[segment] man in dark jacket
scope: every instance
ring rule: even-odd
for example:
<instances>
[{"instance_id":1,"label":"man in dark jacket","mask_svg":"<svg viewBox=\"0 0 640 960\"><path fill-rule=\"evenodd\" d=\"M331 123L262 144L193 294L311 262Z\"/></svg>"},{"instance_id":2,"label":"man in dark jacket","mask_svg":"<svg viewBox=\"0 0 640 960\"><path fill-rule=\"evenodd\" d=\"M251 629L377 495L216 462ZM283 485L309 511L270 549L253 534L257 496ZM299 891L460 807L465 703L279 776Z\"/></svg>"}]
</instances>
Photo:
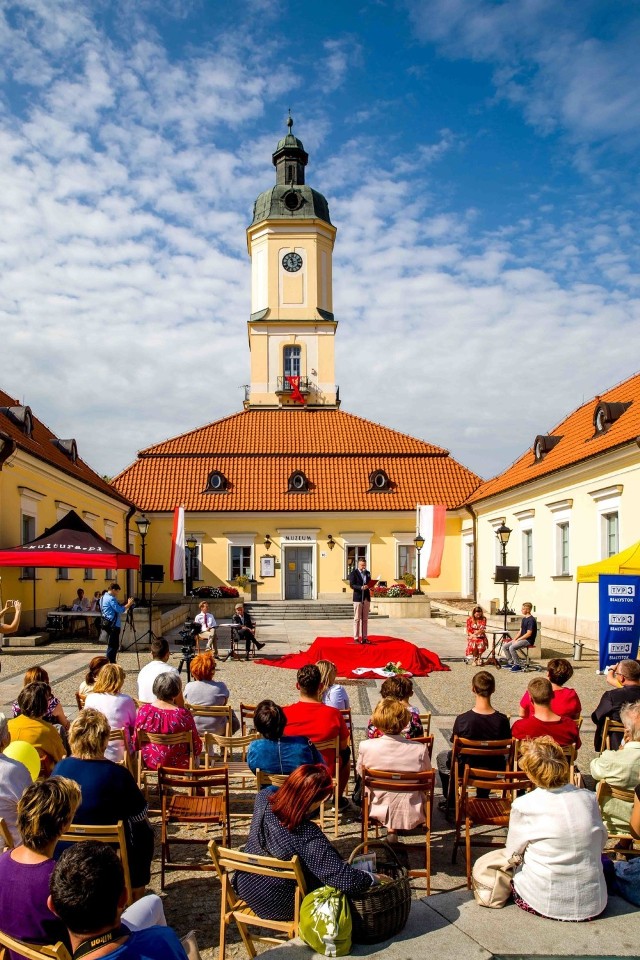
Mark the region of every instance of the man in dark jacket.
<instances>
[{"instance_id":1,"label":"man in dark jacket","mask_svg":"<svg viewBox=\"0 0 640 960\"><path fill-rule=\"evenodd\" d=\"M239 639L245 643L246 653L246 659L249 660L251 645L252 643L258 650L264 648L264 643L258 642L255 636L255 624L249 614L245 609L243 604L240 603L235 606L235 612L233 618L233 624L236 626Z\"/></svg>"},{"instance_id":2,"label":"man in dark jacket","mask_svg":"<svg viewBox=\"0 0 640 960\"><path fill-rule=\"evenodd\" d=\"M354 640L364 644L368 643L368 618L371 596L368 586L371 579L371 574L366 568L366 560L362 558L358 561L357 568L353 569L349 577L349 583L353 591L354 615Z\"/></svg>"},{"instance_id":3,"label":"man in dark jacket","mask_svg":"<svg viewBox=\"0 0 640 960\"><path fill-rule=\"evenodd\" d=\"M602 696L600 702L590 717L596 725L594 741L594 748L599 751L602 747L602 735L605 719L609 717L616 722L620 722L620 708L623 704L633 702L640 699L640 663L636 660L623 660L607 672L607 682L611 684L614 689L606 691ZM611 749L617 749L621 741L621 734L613 733L611 737Z\"/></svg>"}]
</instances>

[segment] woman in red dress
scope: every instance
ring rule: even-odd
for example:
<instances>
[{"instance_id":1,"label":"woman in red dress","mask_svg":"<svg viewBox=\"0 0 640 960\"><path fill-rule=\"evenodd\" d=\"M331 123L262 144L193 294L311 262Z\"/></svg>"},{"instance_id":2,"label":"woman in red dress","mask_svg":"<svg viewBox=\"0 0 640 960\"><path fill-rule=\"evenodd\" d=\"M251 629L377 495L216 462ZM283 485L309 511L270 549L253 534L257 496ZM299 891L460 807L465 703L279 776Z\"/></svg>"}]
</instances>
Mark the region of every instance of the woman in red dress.
<instances>
[{"instance_id":1,"label":"woman in red dress","mask_svg":"<svg viewBox=\"0 0 640 960\"><path fill-rule=\"evenodd\" d=\"M482 654L488 649L488 641L486 635L486 618L481 606L475 606L472 611L466 622L467 644L465 656L469 662L472 658L475 665L482 666Z\"/></svg>"},{"instance_id":2,"label":"woman in red dress","mask_svg":"<svg viewBox=\"0 0 640 960\"><path fill-rule=\"evenodd\" d=\"M166 672L158 675L153 683L153 693L156 698L154 702L143 704L138 711L135 723L136 746L138 746L137 735L139 731L157 734L167 734L190 730L193 738L194 757L193 766L201 753L202 743L192 715L186 708L177 706L175 701L181 692L181 680L173 673ZM188 743L180 743L172 745L145 743L141 748L142 759L145 767L153 771L161 766L187 769L190 765Z\"/></svg>"}]
</instances>

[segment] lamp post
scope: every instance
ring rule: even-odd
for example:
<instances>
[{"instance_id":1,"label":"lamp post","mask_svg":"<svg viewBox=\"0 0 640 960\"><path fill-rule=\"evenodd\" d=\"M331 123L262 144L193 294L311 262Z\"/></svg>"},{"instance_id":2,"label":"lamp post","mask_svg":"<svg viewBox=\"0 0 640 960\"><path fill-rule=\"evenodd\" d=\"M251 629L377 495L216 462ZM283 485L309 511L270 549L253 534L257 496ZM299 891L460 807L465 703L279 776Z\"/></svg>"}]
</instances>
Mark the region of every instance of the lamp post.
<instances>
[{"instance_id":1,"label":"lamp post","mask_svg":"<svg viewBox=\"0 0 640 960\"><path fill-rule=\"evenodd\" d=\"M272 544L272 541L268 532L265 536L264 541L264 546L266 551L269 552L270 548Z\"/></svg>"},{"instance_id":2,"label":"lamp post","mask_svg":"<svg viewBox=\"0 0 640 960\"><path fill-rule=\"evenodd\" d=\"M145 597L145 585L144 570L146 559L146 551L145 542L150 524L150 520L144 515L135 521L141 538L141 571L142 593L142 605L144 606L146 602Z\"/></svg>"},{"instance_id":3,"label":"lamp post","mask_svg":"<svg viewBox=\"0 0 640 960\"><path fill-rule=\"evenodd\" d=\"M502 554L502 566L506 567L507 551L507 545L512 531L503 521L496 531L496 536L501 546ZM507 615L513 615L513 611L508 608L507 597L508 584L507 586L506 575L503 584L503 608L497 612L504 617L504 630L506 633L507 627Z\"/></svg>"},{"instance_id":4,"label":"lamp post","mask_svg":"<svg viewBox=\"0 0 640 960\"><path fill-rule=\"evenodd\" d=\"M421 580L420 569L420 557L421 551L425 544L424 538L418 533L414 539L414 544L416 549L417 561L417 582L416 584L417 588L415 592L418 595L422 595L420 580Z\"/></svg>"},{"instance_id":5,"label":"lamp post","mask_svg":"<svg viewBox=\"0 0 640 960\"><path fill-rule=\"evenodd\" d=\"M190 596L193 589L193 584L194 552L197 547L197 540L191 534L186 540L186 546L189 552L189 557L187 581L187 595Z\"/></svg>"}]
</instances>

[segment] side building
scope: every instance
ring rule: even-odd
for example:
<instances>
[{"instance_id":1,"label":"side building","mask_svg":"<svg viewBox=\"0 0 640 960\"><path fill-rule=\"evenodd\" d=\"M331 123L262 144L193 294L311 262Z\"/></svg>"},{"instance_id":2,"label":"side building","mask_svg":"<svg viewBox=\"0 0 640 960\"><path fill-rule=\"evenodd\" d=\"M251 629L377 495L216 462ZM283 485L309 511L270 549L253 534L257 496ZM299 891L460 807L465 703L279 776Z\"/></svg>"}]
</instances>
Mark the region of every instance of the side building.
<instances>
[{"instance_id":1,"label":"side building","mask_svg":"<svg viewBox=\"0 0 640 960\"><path fill-rule=\"evenodd\" d=\"M0 548L9 548L35 539L73 509L99 534L121 549L126 551L130 519L134 511L132 504L80 458L75 439L59 439L30 409L0 390ZM23 603L22 631L43 626L47 612L61 604L71 604L80 586L90 598L94 591L104 589L113 575L112 571L72 568L2 567L1 572L1 600L18 599ZM34 611L34 594L38 606Z\"/></svg>"},{"instance_id":2,"label":"side building","mask_svg":"<svg viewBox=\"0 0 640 960\"><path fill-rule=\"evenodd\" d=\"M580 406L547 434L538 435L529 449L503 473L484 483L470 496L468 504L475 515L479 602L488 608L495 599L502 605L502 586L494 583L495 566L501 563L502 551L495 531L504 523L511 531L507 546L507 564L520 567L520 585L509 587L509 604L518 612L523 601L530 600L546 634L565 640L572 640L576 613L576 567L591 564L614 555L640 540L640 373L636 375ZM582 585L577 612L577 635L594 647L598 640L598 592L596 584ZM462 526L463 545L474 542L473 522L469 517Z\"/></svg>"}]
</instances>

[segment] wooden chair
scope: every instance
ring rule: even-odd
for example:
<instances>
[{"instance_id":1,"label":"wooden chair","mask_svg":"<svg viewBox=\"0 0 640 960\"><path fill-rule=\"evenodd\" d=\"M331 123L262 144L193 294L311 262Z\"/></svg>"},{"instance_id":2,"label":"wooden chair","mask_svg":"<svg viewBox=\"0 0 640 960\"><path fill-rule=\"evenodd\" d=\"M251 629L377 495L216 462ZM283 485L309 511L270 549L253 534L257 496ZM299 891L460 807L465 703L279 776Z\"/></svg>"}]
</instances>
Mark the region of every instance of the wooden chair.
<instances>
[{"instance_id":1,"label":"wooden chair","mask_svg":"<svg viewBox=\"0 0 640 960\"><path fill-rule=\"evenodd\" d=\"M14 845L13 839L4 818L0 817L0 845L6 850L13 849Z\"/></svg>"},{"instance_id":2,"label":"wooden chair","mask_svg":"<svg viewBox=\"0 0 640 960\"><path fill-rule=\"evenodd\" d=\"M86 695L81 694L76 690L75 696L77 707L79 711L83 711L86 699Z\"/></svg>"},{"instance_id":3,"label":"wooden chair","mask_svg":"<svg viewBox=\"0 0 640 960\"><path fill-rule=\"evenodd\" d=\"M580 731L584 720L584 718L582 715L575 719L576 724L578 728L578 731Z\"/></svg>"},{"instance_id":4,"label":"wooden chair","mask_svg":"<svg viewBox=\"0 0 640 960\"><path fill-rule=\"evenodd\" d=\"M210 864L195 864L191 862L171 862L170 844L208 844L207 838L200 839L191 835L187 837L169 835L169 824L194 824L198 825L219 824L226 835L227 845L231 843L229 780L226 768L212 769L185 769L160 767L158 771L158 782L161 804L161 890L165 889L165 870L213 870Z\"/></svg>"},{"instance_id":5,"label":"wooden chair","mask_svg":"<svg viewBox=\"0 0 640 960\"><path fill-rule=\"evenodd\" d=\"M254 784L254 775L246 762L246 754L249 744L256 739L258 739L258 735L254 733L246 736L224 736L208 732L204 734L205 767L214 769L224 765L228 770L229 780L241 780L241 787L245 790L246 782ZM222 751L221 758L213 757L211 747L220 747ZM233 756L236 751L240 751L240 760L234 760Z\"/></svg>"},{"instance_id":6,"label":"wooden chair","mask_svg":"<svg viewBox=\"0 0 640 960\"><path fill-rule=\"evenodd\" d=\"M29 960L42 960L42 958L53 958L53 960L71 960L71 956L62 942L59 942L54 945L48 945L38 946L33 944L29 944L9 936L9 935L0 931L0 960L5 960L8 956L7 951L11 951L20 957Z\"/></svg>"},{"instance_id":7,"label":"wooden chair","mask_svg":"<svg viewBox=\"0 0 640 960\"><path fill-rule=\"evenodd\" d=\"M356 755L355 748L354 731L351 708L339 709L344 720L349 732L349 741L351 753L351 758L352 768L351 773L355 779L355 773Z\"/></svg>"},{"instance_id":8,"label":"wooden chair","mask_svg":"<svg viewBox=\"0 0 640 960\"><path fill-rule=\"evenodd\" d=\"M629 804L629 818L633 808L635 793L633 789L629 790L614 786L603 780L602 780L597 783L596 792L597 801L604 821L604 807L607 801L613 799L621 801ZM608 839L617 843L623 839L628 846L618 847L616 852L623 854L627 852L633 856L637 855L639 851L634 850L634 846L637 841L632 836L630 832L622 833L613 833L608 831Z\"/></svg>"},{"instance_id":9,"label":"wooden chair","mask_svg":"<svg viewBox=\"0 0 640 960\"><path fill-rule=\"evenodd\" d=\"M326 751L327 752L332 751L334 754L334 773L332 777L333 785L334 817L334 837L337 838L339 834L339 802L340 798L339 787L340 755L340 747L339 738L316 743L315 745L320 752ZM324 823L326 802L322 801L320 808L320 826L324 832Z\"/></svg>"},{"instance_id":10,"label":"wooden chair","mask_svg":"<svg viewBox=\"0 0 640 960\"><path fill-rule=\"evenodd\" d=\"M427 895L430 895L431 851L431 828L435 781L435 773L434 769L418 772L399 772L369 768L363 768L362 777L362 841L367 844L370 816L371 794L375 794L376 790L392 793L406 794L411 793L421 793L423 800L423 809L425 820L425 870L409 870L410 876L426 877L427 885ZM377 838L378 835L378 825L374 820Z\"/></svg>"},{"instance_id":11,"label":"wooden chair","mask_svg":"<svg viewBox=\"0 0 640 960\"><path fill-rule=\"evenodd\" d=\"M414 743L423 743L427 745L428 754L430 759L432 758L435 735L433 734L429 734L421 737L414 738L409 742Z\"/></svg>"},{"instance_id":12,"label":"wooden chair","mask_svg":"<svg viewBox=\"0 0 640 960\"><path fill-rule=\"evenodd\" d=\"M306 893L305 881L299 857L295 856L289 861L282 861L275 858L244 853L218 846L213 839L209 845L209 851L222 885L221 896L220 938L218 960L226 960L226 935L228 927L235 921L249 958L257 957L254 942L273 944L282 944L282 939L251 932L249 928L256 927L281 932L289 940L297 936L301 903ZM229 880L229 872L240 871L263 877L274 877L295 882L294 915L292 920L275 920L259 917L235 892Z\"/></svg>"},{"instance_id":13,"label":"wooden chair","mask_svg":"<svg viewBox=\"0 0 640 960\"><path fill-rule=\"evenodd\" d=\"M269 774L257 768L255 773L257 790L260 791L265 787L271 785L278 786L282 786L290 774Z\"/></svg>"},{"instance_id":14,"label":"wooden chair","mask_svg":"<svg viewBox=\"0 0 640 960\"><path fill-rule=\"evenodd\" d=\"M132 904L132 890L124 825L123 821L119 821L115 824L105 825L97 825L71 824L59 838L61 842L75 843L92 840L112 845L117 847L123 867L127 897L127 905Z\"/></svg>"},{"instance_id":15,"label":"wooden chair","mask_svg":"<svg viewBox=\"0 0 640 960\"><path fill-rule=\"evenodd\" d=\"M150 770L144 766L142 747L146 744L154 744L168 746L173 746L184 742L188 745L189 768L195 767L195 761L192 730L187 730L169 734L156 734L141 730L137 730L136 735L138 747L137 766L137 783L148 801L148 782L150 778L157 775L157 770ZM153 812L159 812L159 808L155 808Z\"/></svg>"},{"instance_id":16,"label":"wooden chair","mask_svg":"<svg viewBox=\"0 0 640 960\"><path fill-rule=\"evenodd\" d=\"M241 639L240 632L243 628L239 625L235 624L230 624L230 646L228 658L235 659L244 659L246 656L246 646L245 641ZM262 656L256 649L252 642L249 649L249 659L255 658L258 655ZM256 621L254 619L254 636L258 640L258 629Z\"/></svg>"},{"instance_id":17,"label":"wooden chair","mask_svg":"<svg viewBox=\"0 0 640 960\"><path fill-rule=\"evenodd\" d=\"M457 823L459 816L459 803L462 781L462 775L465 759L474 766L482 768L482 757L489 757L495 758L491 765L497 765L500 757L506 770L513 769L513 760L514 746L512 738L500 740L487 740L479 741L455 736L453 744L450 771L449 791L447 797L447 812L450 807L452 798L455 802L455 815ZM455 843L452 862L455 862L458 847Z\"/></svg>"},{"instance_id":18,"label":"wooden chair","mask_svg":"<svg viewBox=\"0 0 640 960\"><path fill-rule=\"evenodd\" d=\"M253 721L255 710L257 705L240 702L239 710L240 714L241 734L242 736L246 736L250 733L255 732L253 726L249 726L250 721Z\"/></svg>"},{"instance_id":19,"label":"wooden chair","mask_svg":"<svg viewBox=\"0 0 640 960\"><path fill-rule=\"evenodd\" d=\"M471 828L478 826L489 826L495 828L508 828L509 819L512 802L518 791L532 789L533 785L522 771L491 771L465 766L459 803L460 815L456 819L456 832L454 854L454 861L460 839L460 831L463 820L465 827L466 866L467 886L471 890L471 846L496 847L492 837L486 840L486 834L472 839ZM501 795L482 798L470 794L470 790L490 790Z\"/></svg>"},{"instance_id":20,"label":"wooden chair","mask_svg":"<svg viewBox=\"0 0 640 960\"><path fill-rule=\"evenodd\" d=\"M232 733L232 708L230 705L210 706L203 706L195 705L185 702L185 708L189 710L195 719L196 717L224 719L225 723L224 732L224 736L231 737Z\"/></svg>"},{"instance_id":21,"label":"wooden chair","mask_svg":"<svg viewBox=\"0 0 640 960\"><path fill-rule=\"evenodd\" d=\"M135 777L136 773L136 769L134 759L130 749L130 742L123 729L111 729L109 736L109 742L122 742L123 746L123 759L117 763L124 767Z\"/></svg>"},{"instance_id":22,"label":"wooden chair","mask_svg":"<svg viewBox=\"0 0 640 960\"><path fill-rule=\"evenodd\" d=\"M575 744L571 744L561 746L562 751L569 765L569 782L574 784L576 780L575 761L576 761L577 749ZM520 758L522 746L525 741L514 739L514 769L520 769Z\"/></svg>"},{"instance_id":23,"label":"wooden chair","mask_svg":"<svg viewBox=\"0 0 640 960\"><path fill-rule=\"evenodd\" d=\"M601 745L600 754L605 750L618 749L611 746L611 734L617 734L624 735L624 726L621 722L613 720L609 717L606 717L603 725Z\"/></svg>"},{"instance_id":24,"label":"wooden chair","mask_svg":"<svg viewBox=\"0 0 640 960\"><path fill-rule=\"evenodd\" d=\"M432 712L428 712L420 713L419 715L423 728L423 736L430 736L430 728L432 716Z\"/></svg>"}]
</instances>

